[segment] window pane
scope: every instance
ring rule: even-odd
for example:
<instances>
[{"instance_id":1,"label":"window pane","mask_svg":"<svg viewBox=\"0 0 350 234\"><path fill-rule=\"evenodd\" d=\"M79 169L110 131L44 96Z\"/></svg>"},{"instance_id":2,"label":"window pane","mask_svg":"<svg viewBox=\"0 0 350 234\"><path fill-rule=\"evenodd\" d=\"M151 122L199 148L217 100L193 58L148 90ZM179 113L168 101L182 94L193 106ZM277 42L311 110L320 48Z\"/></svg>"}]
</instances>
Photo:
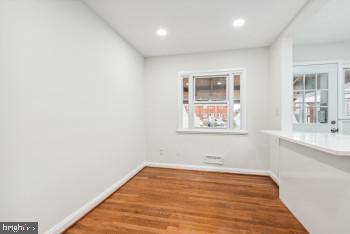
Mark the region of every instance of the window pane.
<instances>
[{"instance_id":1,"label":"window pane","mask_svg":"<svg viewBox=\"0 0 350 234\"><path fill-rule=\"evenodd\" d=\"M344 88L344 99L345 107L345 115L350 115L350 68L349 70L345 70Z\"/></svg>"},{"instance_id":2,"label":"window pane","mask_svg":"<svg viewBox=\"0 0 350 234\"><path fill-rule=\"evenodd\" d=\"M317 75L317 89L328 89L328 74L326 73L321 73Z\"/></svg>"},{"instance_id":3,"label":"window pane","mask_svg":"<svg viewBox=\"0 0 350 234\"><path fill-rule=\"evenodd\" d=\"M321 91L317 91L317 104L323 106L328 106L328 91L323 90Z\"/></svg>"},{"instance_id":4,"label":"window pane","mask_svg":"<svg viewBox=\"0 0 350 234\"><path fill-rule=\"evenodd\" d=\"M297 75L295 76L294 76L293 80L293 84L294 90L303 90L304 88L304 79L303 75Z\"/></svg>"},{"instance_id":5,"label":"window pane","mask_svg":"<svg viewBox=\"0 0 350 234\"><path fill-rule=\"evenodd\" d=\"M233 128L240 129L241 127L241 108L240 89L240 80L241 76L239 75L234 75L234 97L233 116Z\"/></svg>"},{"instance_id":6,"label":"window pane","mask_svg":"<svg viewBox=\"0 0 350 234\"><path fill-rule=\"evenodd\" d=\"M293 123L302 123L303 121L303 117L302 104L297 103L295 104L294 105L293 110L294 114Z\"/></svg>"},{"instance_id":7,"label":"window pane","mask_svg":"<svg viewBox=\"0 0 350 234\"><path fill-rule=\"evenodd\" d=\"M316 91L306 91L305 94L305 103L312 105L315 105L316 99Z\"/></svg>"},{"instance_id":8,"label":"window pane","mask_svg":"<svg viewBox=\"0 0 350 234\"><path fill-rule=\"evenodd\" d=\"M225 101L226 99L226 77L221 77L201 78L197 78L199 77L195 78L195 100L198 101Z\"/></svg>"},{"instance_id":9,"label":"window pane","mask_svg":"<svg viewBox=\"0 0 350 234\"><path fill-rule=\"evenodd\" d=\"M305 77L305 89L308 90L312 89L316 89L316 75L314 74L306 74Z\"/></svg>"},{"instance_id":10,"label":"window pane","mask_svg":"<svg viewBox=\"0 0 350 234\"><path fill-rule=\"evenodd\" d=\"M196 104L194 107L194 127L199 128L227 128L227 112L228 108L227 104Z\"/></svg>"},{"instance_id":11,"label":"window pane","mask_svg":"<svg viewBox=\"0 0 350 234\"><path fill-rule=\"evenodd\" d=\"M189 79L187 78L183 78L183 102L184 104L188 104L189 90Z\"/></svg>"},{"instance_id":12,"label":"window pane","mask_svg":"<svg viewBox=\"0 0 350 234\"><path fill-rule=\"evenodd\" d=\"M345 84L350 84L350 69L346 69L348 70L345 70Z\"/></svg>"},{"instance_id":13,"label":"window pane","mask_svg":"<svg viewBox=\"0 0 350 234\"><path fill-rule=\"evenodd\" d=\"M189 79L187 78L183 78L183 92L182 109L182 128L189 128L189 92Z\"/></svg>"},{"instance_id":14,"label":"window pane","mask_svg":"<svg viewBox=\"0 0 350 234\"><path fill-rule=\"evenodd\" d=\"M302 104L304 101L304 92L300 91L295 91L297 92L294 92L293 101L295 105L297 103Z\"/></svg>"},{"instance_id":15,"label":"window pane","mask_svg":"<svg viewBox=\"0 0 350 234\"><path fill-rule=\"evenodd\" d=\"M316 123L316 107L313 105L306 104L305 107L305 123Z\"/></svg>"},{"instance_id":16,"label":"window pane","mask_svg":"<svg viewBox=\"0 0 350 234\"><path fill-rule=\"evenodd\" d=\"M321 107L319 108L318 109L318 122L321 123L328 123L328 108L326 107Z\"/></svg>"},{"instance_id":17,"label":"window pane","mask_svg":"<svg viewBox=\"0 0 350 234\"><path fill-rule=\"evenodd\" d=\"M350 115L350 92L348 93L346 93L345 96L345 115Z\"/></svg>"}]
</instances>

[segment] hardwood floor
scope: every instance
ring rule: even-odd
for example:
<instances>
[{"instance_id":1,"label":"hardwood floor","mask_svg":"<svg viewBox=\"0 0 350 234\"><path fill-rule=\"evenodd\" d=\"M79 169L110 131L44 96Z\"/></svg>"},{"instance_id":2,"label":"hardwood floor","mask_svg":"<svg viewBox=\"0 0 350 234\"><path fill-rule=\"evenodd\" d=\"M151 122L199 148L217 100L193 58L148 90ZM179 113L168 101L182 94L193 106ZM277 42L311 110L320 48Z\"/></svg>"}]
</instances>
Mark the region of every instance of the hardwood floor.
<instances>
[{"instance_id":1,"label":"hardwood floor","mask_svg":"<svg viewBox=\"0 0 350 234\"><path fill-rule=\"evenodd\" d=\"M305 229L278 199L278 188L269 177L194 171L154 168L145 168L131 180L102 203L70 228L65 233L126 233L130 234L153 233L184 233L188 234L197 233L218 233L223 234L230 233L308 233Z\"/></svg>"}]
</instances>

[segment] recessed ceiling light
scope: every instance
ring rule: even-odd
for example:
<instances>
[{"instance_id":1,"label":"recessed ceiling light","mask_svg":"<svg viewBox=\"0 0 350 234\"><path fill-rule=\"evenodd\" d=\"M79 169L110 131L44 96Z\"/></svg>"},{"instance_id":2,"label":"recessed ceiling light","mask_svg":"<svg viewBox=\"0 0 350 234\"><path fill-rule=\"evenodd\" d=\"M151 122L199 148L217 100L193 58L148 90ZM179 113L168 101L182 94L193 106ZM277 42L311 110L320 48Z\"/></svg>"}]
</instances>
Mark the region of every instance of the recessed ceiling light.
<instances>
[{"instance_id":1,"label":"recessed ceiling light","mask_svg":"<svg viewBox=\"0 0 350 234\"><path fill-rule=\"evenodd\" d=\"M234 26L232 27L239 28L240 28L245 25L245 20L241 18L237 18L239 19L234 20L232 25Z\"/></svg>"},{"instance_id":2,"label":"recessed ceiling light","mask_svg":"<svg viewBox=\"0 0 350 234\"><path fill-rule=\"evenodd\" d=\"M159 28L156 32L158 36L163 37L167 36L168 33L166 29L162 28Z\"/></svg>"},{"instance_id":3,"label":"recessed ceiling light","mask_svg":"<svg viewBox=\"0 0 350 234\"><path fill-rule=\"evenodd\" d=\"M222 82L217 82L217 85L222 85Z\"/></svg>"}]
</instances>

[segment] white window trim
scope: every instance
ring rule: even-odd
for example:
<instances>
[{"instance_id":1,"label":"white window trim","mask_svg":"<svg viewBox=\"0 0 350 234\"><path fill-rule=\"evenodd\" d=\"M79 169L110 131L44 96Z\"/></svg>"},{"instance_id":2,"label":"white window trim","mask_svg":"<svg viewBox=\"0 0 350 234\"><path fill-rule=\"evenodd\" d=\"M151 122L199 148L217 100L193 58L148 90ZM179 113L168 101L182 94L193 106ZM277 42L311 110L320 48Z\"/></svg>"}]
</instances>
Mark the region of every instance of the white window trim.
<instances>
[{"instance_id":1,"label":"white window trim","mask_svg":"<svg viewBox=\"0 0 350 234\"><path fill-rule=\"evenodd\" d=\"M350 61L343 61L339 62L339 80L338 78L339 83L338 85L339 89L338 96L339 110L338 119L341 120L350 120L350 116L346 115L345 114L345 105L344 94L345 96L344 89L345 74L344 71L346 69L350 69Z\"/></svg>"},{"instance_id":2,"label":"white window trim","mask_svg":"<svg viewBox=\"0 0 350 234\"><path fill-rule=\"evenodd\" d=\"M220 134L237 135L241 135L248 134L246 122L246 68L234 68L232 69L206 70L207 71L183 71L178 73L178 127L176 131L177 133L200 134ZM227 87L228 102L229 108L228 112L229 120L229 127L224 129L216 128L207 129L197 128L193 128L193 109L193 105L189 105L189 128L182 128L182 120L183 112L182 114L183 91L183 78L188 76L189 80L189 86L194 88L193 81L193 76L208 76L213 75L222 75L229 76L226 87ZM231 86L233 89L233 76L238 73L240 74L240 95L241 111L240 115L241 127L240 129L233 129L232 122L233 124L233 92L228 91ZM193 90L189 89L189 103L193 103Z\"/></svg>"},{"instance_id":3,"label":"white window trim","mask_svg":"<svg viewBox=\"0 0 350 234\"><path fill-rule=\"evenodd\" d=\"M211 134L230 135L244 135L248 134L248 131L244 130L236 129L229 130L231 129L194 129L186 129L180 128L176 130L177 133L192 134Z\"/></svg>"}]
</instances>

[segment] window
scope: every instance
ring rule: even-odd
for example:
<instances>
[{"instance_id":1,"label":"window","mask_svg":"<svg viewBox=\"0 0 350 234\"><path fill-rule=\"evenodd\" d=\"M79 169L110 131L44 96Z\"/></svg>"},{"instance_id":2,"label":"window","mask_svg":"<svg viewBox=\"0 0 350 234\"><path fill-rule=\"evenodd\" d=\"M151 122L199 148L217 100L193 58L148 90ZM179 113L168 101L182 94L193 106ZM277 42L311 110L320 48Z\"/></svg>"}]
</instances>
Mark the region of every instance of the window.
<instances>
[{"instance_id":1,"label":"window","mask_svg":"<svg viewBox=\"0 0 350 234\"><path fill-rule=\"evenodd\" d=\"M188 130L202 132L239 132L236 130L242 130L244 121L243 119L241 86L243 79L243 69L239 70L229 70L221 71L180 73L179 114L179 126L180 130Z\"/></svg>"},{"instance_id":2,"label":"window","mask_svg":"<svg viewBox=\"0 0 350 234\"><path fill-rule=\"evenodd\" d=\"M298 123L311 124L316 123L321 124L328 123L328 73L306 73L304 74L295 74L293 80L293 89L294 93L293 98L294 123Z\"/></svg>"},{"instance_id":3,"label":"window","mask_svg":"<svg viewBox=\"0 0 350 234\"><path fill-rule=\"evenodd\" d=\"M343 87L344 109L344 115L346 116L350 116L350 68L346 68L348 69L344 69L344 82Z\"/></svg>"}]
</instances>

